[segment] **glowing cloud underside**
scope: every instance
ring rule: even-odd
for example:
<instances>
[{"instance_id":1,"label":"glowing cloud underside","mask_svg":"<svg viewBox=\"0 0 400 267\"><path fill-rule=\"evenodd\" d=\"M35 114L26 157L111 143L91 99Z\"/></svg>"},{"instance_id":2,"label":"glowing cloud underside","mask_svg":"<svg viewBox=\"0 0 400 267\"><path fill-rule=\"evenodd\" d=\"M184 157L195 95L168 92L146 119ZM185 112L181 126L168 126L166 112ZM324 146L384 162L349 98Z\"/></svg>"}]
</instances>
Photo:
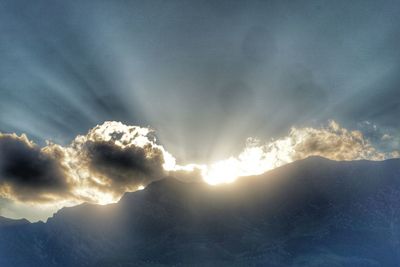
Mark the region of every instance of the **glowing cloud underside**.
<instances>
[{"instance_id":1,"label":"glowing cloud underside","mask_svg":"<svg viewBox=\"0 0 400 267\"><path fill-rule=\"evenodd\" d=\"M67 206L74 205L85 201L93 203L106 204L118 201L124 192L142 190L150 183L168 175L188 179L199 177L209 184L214 185L233 182L240 176L256 175L291 162L314 155L322 156L334 160L354 160L359 159L380 160L399 156L397 152L385 153L379 151L358 131L350 131L341 127L336 122L330 122L327 127L317 128L292 128L287 137L264 143L254 139L249 139L245 148L238 156L233 156L210 165L191 164L182 166L176 163L176 159L162 146L158 144L153 131L147 127L130 126L111 121L95 127L86 134L77 136L69 146L61 146L53 143L41 148L29 140L25 135L19 136L12 134L0 134L0 196L21 203L33 203L42 205ZM30 161L42 164L32 169ZM33 170L38 177L28 176ZM14 156L12 162L5 160L12 155ZM26 168L27 172L15 171Z\"/></svg>"}]
</instances>

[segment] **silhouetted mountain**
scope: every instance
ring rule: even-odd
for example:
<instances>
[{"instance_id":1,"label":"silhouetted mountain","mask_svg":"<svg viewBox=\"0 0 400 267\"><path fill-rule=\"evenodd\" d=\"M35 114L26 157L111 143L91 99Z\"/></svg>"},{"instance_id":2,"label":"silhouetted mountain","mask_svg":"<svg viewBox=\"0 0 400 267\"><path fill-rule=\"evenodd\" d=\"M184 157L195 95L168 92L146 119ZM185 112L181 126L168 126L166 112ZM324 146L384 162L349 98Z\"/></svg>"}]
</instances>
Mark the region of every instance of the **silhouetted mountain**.
<instances>
[{"instance_id":1,"label":"silhouetted mountain","mask_svg":"<svg viewBox=\"0 0 400 267\"><path fill-rule=\"evenodd\" d=\"M0 227L5 227L19 225L29 224L29 221L25 219L11 219L0 216Z\"/></svg>"},{"instance_id":2,"label":"silhouetted mountain","mask_svg":"<svg viewBox=\"0 0 400 267\"><path fill-rule=\"evenodd\" d=\"M241 178L231 185L211 186L201 183L185 183L169 177L153 183L144 190L125 194L117 204L102 206L85 204L70 208L63 208L45 223L24 224L0 229L0 266L227 266L352 266L377 266L388 267L400 266L400 159L377 162L368 161L336 162L317 157L313 157L292 163L259 176Z\"/></svg>"}]
</instances>

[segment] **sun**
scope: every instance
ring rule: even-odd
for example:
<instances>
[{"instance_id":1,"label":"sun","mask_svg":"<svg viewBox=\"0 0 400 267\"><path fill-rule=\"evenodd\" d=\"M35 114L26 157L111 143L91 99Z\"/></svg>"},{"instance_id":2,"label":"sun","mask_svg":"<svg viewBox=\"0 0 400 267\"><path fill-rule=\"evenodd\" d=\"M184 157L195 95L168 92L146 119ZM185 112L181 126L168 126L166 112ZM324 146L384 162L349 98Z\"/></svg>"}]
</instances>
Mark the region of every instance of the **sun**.
<instances>
[{"instance_id":1,"label":"sun","mask_svg":"<svg viewBox=\"0 0 400 267\"><path fill-rule=\"evenodd\" d=\"M215 185L223 183L231 183L235 181L240 175L239 164L238 160L233 158L229 158L229 159L221 161L218 162L213 164L203 172L203 177L204 181L211 185Z\"/></svg>"},{"instance_id":2,"label":"sun","mask_svg":"<svg viewBox=\"0 0 400 267\"><path fill-rule=\"evenodd\" d=\"M262 147L252 146L253 147L248 147L237 157L231 157L227 159L219 161L208 166L202 171L203 180L209 184L213 185L231 183L235 181L239 177L245 176L258 175L272 169L277 165L272 156L264 151Z\"/></svg>"}]
</instances>

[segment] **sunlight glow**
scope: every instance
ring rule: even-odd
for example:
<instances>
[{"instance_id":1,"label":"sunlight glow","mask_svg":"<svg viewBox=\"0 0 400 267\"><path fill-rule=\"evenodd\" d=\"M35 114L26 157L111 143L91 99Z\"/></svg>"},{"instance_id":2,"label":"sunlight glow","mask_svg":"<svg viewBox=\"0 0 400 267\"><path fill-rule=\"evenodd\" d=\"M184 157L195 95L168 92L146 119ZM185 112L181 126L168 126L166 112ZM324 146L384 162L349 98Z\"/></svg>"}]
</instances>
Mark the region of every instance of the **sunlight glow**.
<instances>
[{"instance_id":1,"label":"sunlight glow","mask_svg":"<svg viewBox=\"0 0 400 267\"><path fill-rule=\"evenodd\" d=\"M242 153L236 157L232 157L212 164L203 169L202 174L204 181L212 185L227 183L231 183L239 177L257 175L291 162L311 156L320 156L335 160L354 160L358 159L381 160L392 157L398 157L399 153L395 151L386 154L377 150L365 139L360 131L350 131L342 127L334 121L331 121L327 127L319 128L295 128L294 126L286 137L262 144L256 139L248 139L246 146Z\"/></svg>"},{"instance_id":2,"label":"sunlight glow","mask_svg":"<svg viewBox=\"0 0 400 267\"><path fill-rule=\"evenodd\" d=\"M360 131L351 131L341 127L334 120L325 127L319 128L292 128L287 136L267 142L262 142L254 138L247 139L245 147L240 154L230 156L224 159L207 164L195 164L179 165L175 157L166 150L162 145L158 144L153 132L150 128L125 125L119 122L108 121L91 129L86 135L78 135L69 146L62 146L49 141L40 151L43 155L57 160L65 174L66 181L70 189L68 197L50 193L41 195L42 199L46 199L52 205L44 207L43 212L47 214L58 207L75 205L85 202L103 205L118 202L124 192L132 192L145 189L148 184L165 177L174 177L182 181L193 182L203 181L211 185L227 184L232 183L240 177L258 175L291 162L311 156L320 156L335 160L354 160L358 159L379 160L400 156L399 152L383 153L375 148L365 139ZM137 166L133 164L125 169L117 165L112 167L112 174L92 168L91 161L93 156L88 149L88 144L107 142L116 152L131 156L132 151L139 151L144 153L143 163L146 169L155 167L155 171L141 173L136 170ZM15 189L3 184L0 188L0 197L18 200L18 196L13 195ZM32 149L39 147L31 141L24 135L18 136L13 134L6 136L25 144ZM114 180L116 175L124 177L123 183ZM140 177L144 174L149 174L149 177ZM164 170L159 172L160 166ZM134 175L139 175L138 180Z\"/></svg>"},{"instance_id":3,"label":"sunlight glow","mask_svg":"<svg viewBox=\"0 0 400 267\"><path fill-rule=\"evenodd\" d=\"M231 183L235 181L238 177L245 176L256 175L264 173L264 172L273 168L277 165L270 153L265 153L263 147L257 146L250 146L245 149L237 158L231 157L225 160L220 161L213 164L203 172L203 177L206 182L212 185L224 183Z\"/></svg>"}]
</instances>

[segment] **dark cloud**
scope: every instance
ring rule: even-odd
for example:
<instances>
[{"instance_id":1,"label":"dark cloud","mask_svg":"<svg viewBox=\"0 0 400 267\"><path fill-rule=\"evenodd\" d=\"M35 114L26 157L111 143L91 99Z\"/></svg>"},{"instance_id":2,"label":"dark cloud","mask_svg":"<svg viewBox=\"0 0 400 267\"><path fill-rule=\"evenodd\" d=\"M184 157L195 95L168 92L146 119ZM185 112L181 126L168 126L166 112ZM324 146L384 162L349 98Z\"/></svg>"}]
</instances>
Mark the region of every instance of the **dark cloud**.
<instances>
[{"instance_id":1,"label":"dark cloud","mask_svg":"<svg viewBox=\"0 0 400 267\"><path fill-rule=\"evenodd\" d=\"M151 181L163 178L165 174L163 167L164 160L162 151L148 144L143 147L135 146L122 147L118 146L112 141L87 141L84 146L84 153L90 169L93 174L104 179L107 184L107 190L120 193L129 190L135 190L139 185L148 185Z\"/></svg>"},{"instance_id":2,"label":"dark cloud","mask_svg":"<svg viewBox=\"0 0 400 267\"><path fill-rule=\"evenodd\" d=\"M189 182L207 182L214 184L234 181L239 176L255 175L293 161L316 155L335 160L352 160L359 159L380 160L399 156L398 151L383 152L375 147L360 131L349 131L332 120L327 127L317 128L292 128L287 136L263 144L255 139L249 139L244 150L236 157L232 157L209 164L194 164L180 165L172 155L162 146L158 144L154 131L147 127L131 126L116 121L108 121L91 129L84 135L78 135L68 147L49 142L45 147L38 147L24 135L8 134L0 134L0 207L4 206L0 213L12 214L14 210L25 211L29 210L30 206L38 208L35 212L47 216L57 209L67 205L74 205L84 202L106 204L118 201L124 192L140 190L153 181L170 176ZM379 138L384 142L399 142L396 138L388 134L384 134ZM47 209L37 204L46 204ZM376 125L371 125L377 133Z\"/></svg>"},{"instance_id":3,"label":"dark cloud","mask_svg":"<svg viewBox=\"0 0 400 267\"><path fill-rule=\"evenodd\" d=\"M24 202L48 202L62 200L67 200L74 204L84 201L103 203L106 198L108 202L117 200L125 191L135 191L141 186L145 186L155 180L162 179L168 172L164 169L165 157L169 158L170 167L174 166L175 159L165 151L163 147L156 144L153 132L148 128L143 128L135 126L127 126L117 122L105 122L104 124L96 126L85 135L77 136L69 146L62 146L52 143L41 148L28 139L25 135L5 134L0 134L0 196Z\"/></svg>"},{"instance_id":4,"label":"dark cloud","mask_svg":"<svg viewBox=\"0 0 400 267\"><path fill-rule=\"evenodd\" d=\"M55 158L49 155L33 144L29 142L25 136L19 137L15 135L0 135L0 194L9 197L24 201L34 201L32 202L51 200L58 196L67 194L69 189L69 185L61 167Z\"/></svg>"}]
</instances>

